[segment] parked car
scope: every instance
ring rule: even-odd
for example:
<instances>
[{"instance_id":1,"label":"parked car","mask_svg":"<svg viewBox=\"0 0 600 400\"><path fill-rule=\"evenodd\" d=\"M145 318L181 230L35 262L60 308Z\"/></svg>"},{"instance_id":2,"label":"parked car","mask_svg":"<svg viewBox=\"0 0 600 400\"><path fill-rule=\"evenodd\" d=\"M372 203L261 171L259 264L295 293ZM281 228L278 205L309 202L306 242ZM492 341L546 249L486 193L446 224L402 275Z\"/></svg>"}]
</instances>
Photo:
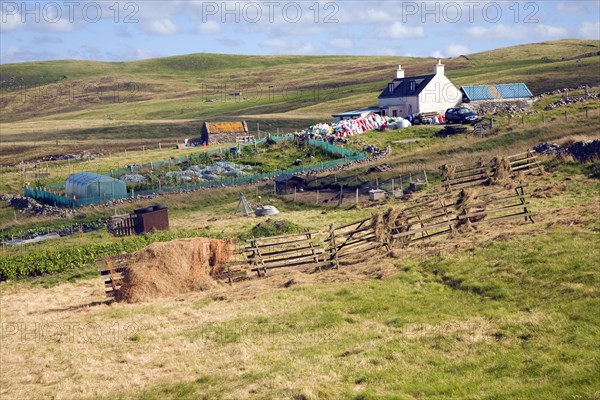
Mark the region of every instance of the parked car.
<instances>
[{"instance_id":1,"label":"parked car","mask_svg":"<svg viewBox=\"0 0 600 400\"><path fill-rule=\"evenodd\" d=\"M446 110L445 114L446 122L449 123L457 123L464 124L468 123L471 124L476 122L480 119L477 114L471 110L467 108L462 107L460 108L451 108Z\"/></svg>"}]
</instances>

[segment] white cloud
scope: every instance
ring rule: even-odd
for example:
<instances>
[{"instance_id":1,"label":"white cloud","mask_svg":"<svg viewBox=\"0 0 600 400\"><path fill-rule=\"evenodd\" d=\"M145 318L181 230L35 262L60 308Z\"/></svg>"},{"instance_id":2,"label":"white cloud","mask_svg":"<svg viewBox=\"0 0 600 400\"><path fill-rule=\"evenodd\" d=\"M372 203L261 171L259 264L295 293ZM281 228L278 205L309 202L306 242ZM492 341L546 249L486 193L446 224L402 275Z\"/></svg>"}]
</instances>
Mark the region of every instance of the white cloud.
<instances>
[{"instance_id":1,"label":"white cloud","mask_svg":"<svg viewBox=\"0 0 600 400\"><path fill-rule=\"evenodd\" d=\"M339 38L333 38L329 43L330 47L337 49L350 49L354 47L353 41L349 39Z\"/></svg>"},{"instance_id":2,"label":"white cloud","mask_svg":"<svg viewBox=\"0 0 600 400\"><path fill-rule=\"evenodd\" d=\"M448 57L456 57L461 55L465 55L470 53L470 49L467 46L459 44L449 44L451 45L447 46L445 51Z\"/></svg>"},{"instance_id":3,"label":"white cloud","mask_svg":"<svg viewBox=\"0 0 600 400\"><path fill-rule=\"evenodd\" d=\"M179 32L179 28L169 19L162 19L160 20L156 20L152 21L145 26L146 30L151 33L158 35L173 35Z\"/></svg>"},{"instance_id":4,"label":"white cloud","mask_svg":"<svg viewBox=\"0 0 600 400\"><path fill-rule=\"evenodd\" d=\"M439 50L434 51L431 56L435 58L441 58L456 57L462 55L469 54L471 50L467 46L459 44L454 44L454 43L445 47L443 51Z\"/></svg>"},{"instance_id":5,"label":"white cloud","mask_svg":"<svg viewBox=\"0 0 600 400\"><path fill-rule=\"evenodd\" d=\"M380 31L380 37L386 37L392 39L398 39L419 38L424 36L424 30L422 26L413 27L401 24L400 22L394 22L392 25L386 28L382 28Z\"/></svg>"},{"instance_id":6,"label":"white cloud","mask_svg":"<svg viewBox=\"0 0 600 400\"><path fill-rule=\"evenodd\" d=\"M560 13L578 14L581 15L586 13L587 11L586 7L579 3L574 1L569 1L571 2L561 2L556 4L555 7L556 11Z\"/></svg>"},{"instance_id":7,"label":"white cloud","mask_svg":"<svg viewBox=\"0 0 600 400\"><path fill-rule=\"evenodd\" d=\"M18 12L10 13L4 13L3 10L0 10L0 31L10 31L18 28L23 25L21 21L21 16Z\"/></svg>"},{"instance_id":8,"label":"white cloud","mask_svg":"<svg viewBox=\"0 0 600 400\"><path fill-rule=\"evenodd\" d=\"M600 40L600 22L584 22L581 26L579 30L579 34L581 38L587 39L591 39Z\"/></svg>"},{"instance_id":9,"label":"white cloud","mask_svg":"<svg viewBox=\"0 0 600 400\"><path fill-rule=\"evenodd\" d=\"M215 34L220 32L221 30L221 25L218 23L214 21L208 21L201 23L198 27L198 32L202 34L209 35Z\"/></svg>"},{"instance_id":10,"label":"white cloud","mask_svg":"<svg viewBox=\"0 0 600 400\"><path fill-rule=\"evenodd\" d=\"M530 26L523 26L498 24L491 28L487 28L476 26L468 29L467 32L468 36L478 39L494 39L517 40L552 39L560 39L568 36L568 30L562 27L542 24L537 24Z\"/></svg>"}]
</instances>

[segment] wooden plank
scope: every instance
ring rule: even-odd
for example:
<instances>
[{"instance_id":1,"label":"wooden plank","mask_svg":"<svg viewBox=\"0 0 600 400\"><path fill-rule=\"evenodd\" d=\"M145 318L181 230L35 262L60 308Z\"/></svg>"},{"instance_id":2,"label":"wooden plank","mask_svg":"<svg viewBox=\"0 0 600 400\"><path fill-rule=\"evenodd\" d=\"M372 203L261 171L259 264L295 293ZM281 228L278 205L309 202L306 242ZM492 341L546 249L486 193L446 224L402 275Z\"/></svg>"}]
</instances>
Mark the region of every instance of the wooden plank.
<instances>
[{"instance_id":1,"label":"wooden plank","mask_svg":"<svg viewBox=\"0 0 600 400\"><path fill-rule=\"evenodd\" d=\"M396 234L393 234L391 238L396 239L403 237L413 235L417 233L419 233L429 229L431 230L440 227L449 225L447 221L443 221L445 222L438 223L428 226L405 232L401 232Z\"/></svg>"},{"instance_id":2,"label":"wooden plank","mask_svg":"<svg viewBox=\"0 0 600 400\"><path fill-rule=\"evenodd\" d=\"M321 246L321 244L315 244L314 246L310 246L291 248L280 250L268 252L262 252L262 257L266 260L267 260L269 256L283 254L296 251L301 251ZM253 250L257 250L259 249L255 249Z\"/></svg>"},{"instance_id":3,"label":"wooden plank","mask_svg":"<svg viewBox=\"0 0 600 400\"><path fill-rule=\"evenodd\" d=\"M484 223L496 222L505 220L512 219L519 217L532 217L534 214L530 212L523 212L521 213L513 214L505 216L487 219L483 219L483 220L472 223L472 225L478 225Z\"/></svg>"},{"instance_id":4,"label":"wooden plank","mask_svg":"<svg viewBox=\"0 0 600 400\"><path fill-rule=\"evenodd\" d=\"M528 168L532 170L540 168L540 166L536 161L535 163L524 165L514 168L511 167L512 171L516 171ZM533 165L533 169L532 167Z\"/></svg>"},{"instance_id":5,"label":"wooden plank","mask_svg":"<svg viewBox=\"0 0 600 400\"><path fill-rule=\"evenodd\" d=\"M315 266L314 263L309 263L302 261L301 262L293 263L286 263L278 265L267 265L263 267L263 266L251 269L252 272L259 272L266 269L266 270L282 268L288 267L303 266L309 267L311 266ZM329 263L324 262L320 262L319 265L324 266L322 265L326 265Z\"/></svg>"},{"instance_id":6,"label":"wooden plank","mask_svg":"<svg viewBox=\"0 0 600 400\"><path fill-rule=\"evenodd\" d=\"M507 156L508 159L518 157L524 155L532 155L536 154L535 150L527 150L529 151L513 155Z\"/></svg>"},{"instance_id":7,"label":"wooden plank","mask_svg":"<svg viewBox=\"0 0 600 400\"><path fill-rule=\"evenodd\" d=\"M297 243L303 242L307 242L309 240L305 238L302 239L287 242L269 243L263 243L259 244L259 247L263 248L268 247L280 246ZM250 246L243 248L243 251L246 252L253 250L257 248Z\"/></svg>"},{"instance_id":8,"label":"wooden plank","mask_svg":"<svg viewBox=\"0 0 600 400\"><path fill-rule=\"evenodd\" d=\"M433 233L426 236L417 237L412 239L411 240L407 245L413 242L432 238L438 236L446 234L450 234L452 231L452 229L448 229L446 230L445 230Z\"/></svg>"},{"instance_id":9,"label":"wooden plank","mask_svg":"<svg viewBox=\"0 0 600 400\"><path fill-rule=\"evenodd\" d=\"M372 229L372 227L370 226L366 226L349 232L336 234L337 237L352 236L358 233L366 231Z\"/></svg>"},{"instance_id":10,"label":"wooden plank","mask_svg":"<svg viewBox=\"0 0 600 400\"><path fill-rule=\"evenodd\" d=\"M272 240L290 238L295 237L304 236L308 233L314 234L319 232L317 231L311 231L309 232L305 232L301 233L284 235L268 237L261 238L257 238L254 240ZM251 242L252 240L253 239L249 239L245 241L247 242ZM307 238L303 239L306 240L306 239Z\"/></svg>"},{"instance_id":11,"label":"wooden plank","mask_svg":"<svg viewBox=\"0 0 600 400\"><path fill-rule=\"evenodd\" d=\"M264 265L264 266L268 267L269 265L278 264L282 262L293 261L312 259L314 259L314 255L311 253L307 254L301 255L298 256L288 257L283 257L275 259L263 259Z\"/></svg>"}]
</instances>

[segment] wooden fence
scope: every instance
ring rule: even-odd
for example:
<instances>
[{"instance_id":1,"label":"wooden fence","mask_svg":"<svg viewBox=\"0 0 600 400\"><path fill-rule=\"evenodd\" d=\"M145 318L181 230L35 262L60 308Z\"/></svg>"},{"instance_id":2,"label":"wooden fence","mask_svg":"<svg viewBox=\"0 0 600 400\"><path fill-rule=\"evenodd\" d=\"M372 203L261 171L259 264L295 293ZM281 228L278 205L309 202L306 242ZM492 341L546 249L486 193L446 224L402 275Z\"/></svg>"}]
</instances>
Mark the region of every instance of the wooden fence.
<instances>
[{"instance_id":1,"label":"wooden fence","mask_svg":"<svg viewBox=\"0 0 600 400\"><path fill-rule=\"evenodd\" d=\"M268 238L253 238L248 241L249 245L243 249L247 263L253 272L257 272L259 276L264 275L271 269L290 267L339 268L340 260L372 255L373 250L384 249L386 253L396 247L405 247L424 240L429 240L482 224L520 218L533 223L533 216L529 209L529 197L525 192L525 185L520 184L513 190L501 189L492 189L479 193L473 189L464 189L454 196L434 194L418 203L402 209L391 208L385 213L338 227L330 225L329 229Z\"/></svg>"},{"instance_id":2,"label":"wooden fence","mask_svg":"<svg viewBox=\"0 0 600 400\"><path fill-rule=\"evenodd\" d=\"M446 178L442 180L445 189L448 191L455 189L460 189L477 186L485 183L488 179L494 175L498 166L491 162L487 163L480 159L476 165L468 167L464 169L454 171L451 178ZM541 169L534 151L528 149L526 152L506 157L509 163L510 173L521 172L526 173Z\"/></svg>"},{"instance_id":3,"label":"wooden fence","mask_svg":"<svg viewBox=\"0 0 600 400\"><path fill-rule=\"evenodd\" d=\"M127 267L125 260L126 256L115 256L113 257L105 257L97 262L98 267L97 269L100 273L103 281L106 295L110 297L114 296L117 290L119 290L123 280L123 273Z\"/></svg>"},{"instance_id":4,"label":"wooden fence","mask_svg":"<svg viewBox=\"0 0 600 400\"><path fill-rule=\"evenodd\" d=\"M248 264L251 266L251 271L257 272L259 276L267 274L267 270L287 267L311 265L319 268L325 264L323 257L322 245L319 239L313 236L319 232L313 231L306 231L302 233L289 235L260 238L253 238L247 241L250 244L242 250L246 255Z\"/></svg>"}]
</instances>

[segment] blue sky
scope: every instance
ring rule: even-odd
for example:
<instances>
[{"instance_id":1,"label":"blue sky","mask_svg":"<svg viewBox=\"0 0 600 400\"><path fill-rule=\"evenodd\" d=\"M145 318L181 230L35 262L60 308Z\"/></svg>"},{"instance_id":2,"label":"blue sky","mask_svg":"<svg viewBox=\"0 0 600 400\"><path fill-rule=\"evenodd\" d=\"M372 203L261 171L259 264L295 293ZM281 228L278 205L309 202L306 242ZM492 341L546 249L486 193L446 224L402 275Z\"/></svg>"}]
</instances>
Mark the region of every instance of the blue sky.
<instances>
[{"instance_id":1,"label":"blue sky","mask_svg":"<svg viewBox=\"0 0 600 400\"><path fill-rule=\"evenodd\" d=\"M100 1L3 1L0 8L0 48L1 62L6 63L58 59L78 59L108 61L123 61L202 52L239 54L382 55L450 57L519 44L569 38L600 39L600 0L580 1L328 1L135 1L120 0Z\"/></svg>"}]
</instances>

